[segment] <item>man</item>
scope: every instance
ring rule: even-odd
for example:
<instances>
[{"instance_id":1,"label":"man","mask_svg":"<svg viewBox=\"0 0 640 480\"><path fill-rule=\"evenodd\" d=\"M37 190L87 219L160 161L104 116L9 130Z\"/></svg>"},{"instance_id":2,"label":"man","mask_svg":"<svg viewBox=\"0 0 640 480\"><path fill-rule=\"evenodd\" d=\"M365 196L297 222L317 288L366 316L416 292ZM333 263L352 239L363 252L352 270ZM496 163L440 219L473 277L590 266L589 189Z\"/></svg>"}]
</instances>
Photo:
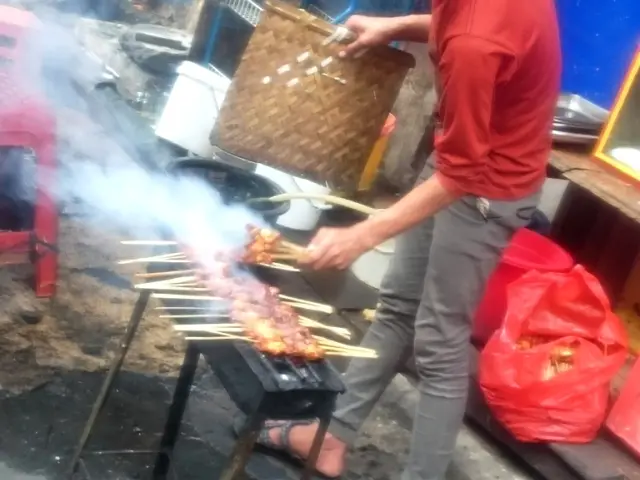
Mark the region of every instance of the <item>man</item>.
<instances>
[{"instance_id":1,"label":"man","mask_svg":"<svg viewBox=\"0 0 640 480\"><path fill-rule=\"evenodd\" d=\"M350 228L322 229L310 243L307 262L311 268L345 268L364 252L397 234L396 252L381 288L377 317L361 344L378 352L379 360L354 359L345 375L347 392L339 398L330 431L326 437L317 464L318 472L333 478L342 474L347 450L374 405L400 367L413 354L419 379L420 398L414 421L410 455L402 480L443 480L461 427L467 394L469 341L472 319L487 280L515 231L527 224L537 204L551 146L550 131L559 88L560 52L554 0L433 0L433 14L390 18L352 17L346 25L359 35L357 41L348 47L344 55L352 55L367 47L397 41L428 42L435 69L439 96L435 150L413 190L387 210ZM317 425L270 422L260 436L261 443L306 458Z\"/></svg>"}]
</instances>

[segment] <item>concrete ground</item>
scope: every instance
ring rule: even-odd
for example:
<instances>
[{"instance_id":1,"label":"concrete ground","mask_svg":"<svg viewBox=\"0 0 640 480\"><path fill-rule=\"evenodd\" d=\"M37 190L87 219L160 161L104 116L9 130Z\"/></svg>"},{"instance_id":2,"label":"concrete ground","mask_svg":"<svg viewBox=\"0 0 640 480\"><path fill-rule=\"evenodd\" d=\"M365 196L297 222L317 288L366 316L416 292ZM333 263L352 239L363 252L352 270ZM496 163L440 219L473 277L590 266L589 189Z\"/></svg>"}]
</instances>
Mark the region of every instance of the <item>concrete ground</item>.
<instances>
[{"instance_id":1,"label":"concrete ground","mask_svg":"<svg viewBox=\"0 0 640 480\"><path fill-rule=\"evenodd\" d=\"M494 444L481 433L469 425L465 424L460 432L453 461L446 480L530 480L534 478L522 465L518 464L504 451ZM400 410L399 416L403 422L410 422L418 399L418 393L412 382L402 375L398 374L381 399L381 405L388 408Z\"/></svg>"}]
</instances>

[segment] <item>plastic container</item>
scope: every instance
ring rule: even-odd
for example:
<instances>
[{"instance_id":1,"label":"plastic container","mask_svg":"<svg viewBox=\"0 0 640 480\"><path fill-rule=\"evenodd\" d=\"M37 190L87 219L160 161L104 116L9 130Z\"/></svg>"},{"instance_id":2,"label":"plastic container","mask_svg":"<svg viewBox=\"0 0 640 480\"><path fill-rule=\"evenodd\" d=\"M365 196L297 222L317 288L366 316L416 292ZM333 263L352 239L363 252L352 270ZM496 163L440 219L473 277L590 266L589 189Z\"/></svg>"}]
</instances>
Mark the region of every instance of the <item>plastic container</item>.
<instances>
[{"instance_id":1,"label":"plastic container","mask_svg":"<svg viewBox=\"0 0 640 480\"><path fill-rule=\"evenodd\" d=\"M395 129L396 123L396 117L390 113L382 129L380 137L376 142L368 159L360 179L358 187L358 191L364 191L370 188L374 181L381 162L387 149L389 138Z\"/></svg>"},{"instance_id":2,"label":"plastic container","mask_svg":"<svg viewBox=\"0 0 640 480\"><path fill-rule=\"evenodd\" d=\"M519 230L514 236L510 244L506 249L498 266L488 281L485 294L476 312L472 334L472 341L477 345L484 345L495 331L501 326L507 308L507 286L529 271L536 270L542 272L566 272L572 269L575 262L567 252L549 239L525 228Z\"/></svg>"},{"instance_id":3,"label":"plastic container","mask_svg":"<svg viewBox=\"0 0 640 480\"><path fill-rule=\"evenodd\" d=\"M288 212L279 217L277 224L283 227L300 231L311 231L316 227L322 211L331 207L323 202L305 199L295 199L290 201L290 207ZM304 193L323 194L328 195L331 191L329 187L312 182L308 180L296 177L274 168L262 164L258 164L254 172L258 175L267 178L276 184L286 193Z\"/></svg>"},{"instance_id":4,"label":"plastic container","mask_svg":"<svg viewBox=\"0 0 640 480\"><path fill-rule=\"evenodd\" d=\"M210 133L216 121L219 108L223 101L230 83L229 79L195 63L189 62L184 62L177 68L178 76L172 89L168 100L155 129L156 135L161 138L201 157L212 158L214 150L209 138Z\"/></svg>"}]
</instances>

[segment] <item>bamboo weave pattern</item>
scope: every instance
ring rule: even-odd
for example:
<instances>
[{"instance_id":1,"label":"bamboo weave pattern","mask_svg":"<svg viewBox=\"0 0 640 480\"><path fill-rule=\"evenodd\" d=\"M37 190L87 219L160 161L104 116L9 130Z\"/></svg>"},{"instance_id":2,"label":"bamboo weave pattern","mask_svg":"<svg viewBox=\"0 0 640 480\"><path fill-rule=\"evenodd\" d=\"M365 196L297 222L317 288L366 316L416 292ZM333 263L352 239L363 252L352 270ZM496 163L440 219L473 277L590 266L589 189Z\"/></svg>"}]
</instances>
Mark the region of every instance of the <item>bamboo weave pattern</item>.
<instances>
[{"instance_id":1,"label":"bamboo weave pattern","mask_svg":"<svg viewBox=\"0 0 640 480\"><path fill-rule=\"evenodd\" d=\"M303 11L274 0L269 0L246 50L218 116L217 124L211 136L212 143L234 154L256 162L264 163L319 183L328 182L333 188L347 192L354 191L367 159L398 94L408 70L414 66L414 58L407 53L388 47L370 49L358 58L339 59L338 54L342 47L339 43L327 43L327 38L336 34L336 27Z\"/></svg>"}]
</instances>

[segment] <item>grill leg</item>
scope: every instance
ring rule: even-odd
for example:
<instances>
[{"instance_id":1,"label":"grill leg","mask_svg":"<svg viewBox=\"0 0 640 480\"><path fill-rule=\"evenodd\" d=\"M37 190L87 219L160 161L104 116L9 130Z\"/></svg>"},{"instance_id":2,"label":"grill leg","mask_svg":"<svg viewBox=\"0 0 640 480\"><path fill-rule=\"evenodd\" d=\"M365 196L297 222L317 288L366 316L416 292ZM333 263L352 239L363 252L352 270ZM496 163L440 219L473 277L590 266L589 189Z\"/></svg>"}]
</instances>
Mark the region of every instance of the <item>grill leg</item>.
<instances>
[{"instance_id":1,"label":"grill leg","mask_svg":"<svg viewBox=\"0 0 640 480\"><path fill-rule=\"evenodd\" d=\"M322 445L330 424L332 417L335 404L335 397L333 401L328 403L326 410L321 416L320 415L318 428L314 437L304 469L300 480L311 480L317 470L315 470L318 457L320 453Z\"/></svg>"},{"instance_id":2,"label":"grill leg","mask_svg":"<svg viewBox=\"0 0 640 480\"><path fill-rule=\"evenodd\" d=\"M97 419L105 404L111 392L114 381L121 368L126 355L134 338L147 306L151 295L151 291L143 291L140 294L132 312L125 334L121 341L119 353L114 359L107 375L102 385L101 390L93 406L93 408L73 455L69 473L69 478L74 478L81 460L82 455L91 435Z\"/></svg>"},{"instance_id":3,"label":"grill leg","mask_svg":"<svg viewBox=\"0 0 640 480\"><path fill-rule=\"evenodd\" d=\"M188 342L187 348L184 359L176 385L160 445L160 448L156 457L152 478L155 480L165 480L168 474L171 460L171 456L177 440L190 393L194 380L200 353L197 347L192 342Z\"/></svg>"},{"instance_id":4,"label":"grill leg","mask_svg":"<svg viewBox=\"0 0 640 480\"><path fill-rule=\"evenodd\" d=\"M239 437L234 447L228 463L219 480L238 480L244 477L245 467L252 452L257 439L266 419L261 413L256 412L248 418L242 433Z\"/></svg>"}]
</instances>

